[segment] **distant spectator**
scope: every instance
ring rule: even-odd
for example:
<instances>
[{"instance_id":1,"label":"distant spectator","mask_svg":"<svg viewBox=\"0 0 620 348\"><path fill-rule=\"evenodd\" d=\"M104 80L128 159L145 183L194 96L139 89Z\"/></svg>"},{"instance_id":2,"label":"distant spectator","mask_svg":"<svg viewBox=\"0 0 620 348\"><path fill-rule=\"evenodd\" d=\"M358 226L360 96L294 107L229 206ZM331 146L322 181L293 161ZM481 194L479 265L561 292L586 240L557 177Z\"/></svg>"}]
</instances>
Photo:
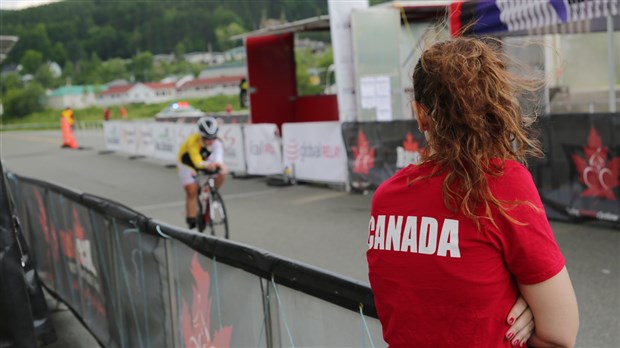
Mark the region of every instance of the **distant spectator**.
<instances>
[{"instance_id":1,"label":"distant spectator","mask_svg":"<svg viewBox=\"0 0 620 348\"><path fill-rule=\"evenodd\" d=\"M67 122L71 127L72 130L76 129L75 128L75 121L74 114L71 108L72 107L67 106L61 113L61 117L64 117Z\"/></svg>"},{"instance_id":2,"label":"distant spectator","mask_svg":"<svg viewBox=\"0 0 620 348\"><path fill-rule=\"evenodd\" d=\"M240 101L240 108L242 108L242 109L247 107L247 97L248 99L247 92L248 86L245 78L242 78L239 85L240 89L240 95L239 93Z\"/></svg>"},{"instance_id":3,"label":"distant spectator","mask_svg":"<svg viewBox=\"0 0 620 348\"><path fill-rule=\"evenodd\" d=\"M127 113L126 109L122 106L120 106L119 111L121 115L122 119L126 119L127 117Z\"/></svg>"},{"instance_id":4,"label":"distant spectator","mask_svg":"<svg viewBox=\"0 0 620 348\"><path fill-rule=\"evenodd\" d=\"M104 111L104 121L109 121L110 117L110 112L111 112L109 107L106 107Z\"/></svg>"}]
</instances>

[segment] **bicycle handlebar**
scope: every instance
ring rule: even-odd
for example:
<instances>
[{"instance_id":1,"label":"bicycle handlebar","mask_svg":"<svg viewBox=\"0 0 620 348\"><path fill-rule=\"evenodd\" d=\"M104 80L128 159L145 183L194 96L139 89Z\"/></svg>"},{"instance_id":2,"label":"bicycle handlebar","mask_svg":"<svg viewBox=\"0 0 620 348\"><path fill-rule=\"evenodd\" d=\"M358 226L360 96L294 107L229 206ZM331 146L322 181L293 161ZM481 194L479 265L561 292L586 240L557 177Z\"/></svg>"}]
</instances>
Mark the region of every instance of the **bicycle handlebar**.
<instances>
[{"instance_id":1,"label":"bicycle handlebar","mask_svg":"<svg viewBox=\"0 0 620 348\"><path fill-rule=\"evenodd\" d=\"M214 170L211 170L198 168L197 171L203 174L209 175L213 175L218 174L221 170L222 169L218 167Z\"/></svg>"}]
</instances>

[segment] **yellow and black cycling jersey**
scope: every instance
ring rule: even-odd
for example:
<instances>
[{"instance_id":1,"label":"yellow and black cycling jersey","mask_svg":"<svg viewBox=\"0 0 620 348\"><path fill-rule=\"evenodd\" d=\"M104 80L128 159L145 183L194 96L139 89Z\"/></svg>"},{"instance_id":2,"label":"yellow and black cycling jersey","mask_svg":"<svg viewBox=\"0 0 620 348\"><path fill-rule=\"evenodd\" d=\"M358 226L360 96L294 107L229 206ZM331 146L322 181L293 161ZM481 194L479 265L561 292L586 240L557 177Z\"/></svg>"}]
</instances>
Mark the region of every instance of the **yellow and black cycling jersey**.
<instances>
[{"instance_id":1,"label":"yellow and black cycling jersey","mask_svg":"<svg viewBox=\"0 0 620 348\"><path fill-rule=\"evenodd\" d=\"M220 140L216 139L209 148L205 147L200 134L196 133L189 136L179 149L177 161L185 165L195 169L204 169L209 162L216 162L223 163L223 146Z\"/></svg>"}]
</instances>

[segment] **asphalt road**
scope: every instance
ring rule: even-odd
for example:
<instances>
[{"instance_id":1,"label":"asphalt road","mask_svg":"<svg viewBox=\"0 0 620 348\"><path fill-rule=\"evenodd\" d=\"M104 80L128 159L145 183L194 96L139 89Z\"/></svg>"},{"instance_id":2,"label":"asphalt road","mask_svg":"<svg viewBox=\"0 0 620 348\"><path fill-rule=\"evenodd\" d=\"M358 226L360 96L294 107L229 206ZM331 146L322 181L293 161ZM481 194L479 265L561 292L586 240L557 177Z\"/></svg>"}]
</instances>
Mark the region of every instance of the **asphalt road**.
<instances>
[{"instance_id":1,"label":"asphalt road","mask_svg":"<svg viewBox=\"0 0 620 348\"><path fill-rule=\"evenodd\" d=\"M367 226L371 195L351 194L333 189L311 185L280 187L267 187L265 178L230 178L222 190L229 214L232 239L347 276L367 282L367 268L365 258ZM103 131L99 130L78 131L77 140L84 150L60 149L61 137L58 131L0 133L0 154L5 168L18 174L45 180L114 200L161 221L184 227L183 192L178 182L175 169L166 167L166 162L144 158L134 159L123 153L104 153ZM556 238L567 260L567 266L577 294L581 319L581 324L577 347L620 347L620 231L587 224L552 223ZM57 347L90 346L95 341L86 341L86 335L78 335L74 346L66 339ZM59 329L59 335L70 337L74 332L64 332Z\"/></svg>"}]
</instances>

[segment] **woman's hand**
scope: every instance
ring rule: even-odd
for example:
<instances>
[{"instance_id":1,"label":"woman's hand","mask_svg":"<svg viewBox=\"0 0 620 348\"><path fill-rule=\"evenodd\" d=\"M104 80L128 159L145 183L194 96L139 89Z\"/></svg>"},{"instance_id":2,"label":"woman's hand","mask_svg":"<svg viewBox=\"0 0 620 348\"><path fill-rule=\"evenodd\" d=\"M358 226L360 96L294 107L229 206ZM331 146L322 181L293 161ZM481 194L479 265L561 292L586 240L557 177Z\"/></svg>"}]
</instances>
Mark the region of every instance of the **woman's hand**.
<instances>
[{"instance_id":1,"label":"woman's hand","mask_svg":"<svg viewBox=\"0 0 620 348\"><path fill-rule=\"evenodd\" d=\"M511 326L504 337L510 341L512 346L518 347L525 346L527 342L534 332L534 321L533 315L527 303L520 294L519 297L510 311L507 318L507 323Z\"/></svg>"}]
</instances>

